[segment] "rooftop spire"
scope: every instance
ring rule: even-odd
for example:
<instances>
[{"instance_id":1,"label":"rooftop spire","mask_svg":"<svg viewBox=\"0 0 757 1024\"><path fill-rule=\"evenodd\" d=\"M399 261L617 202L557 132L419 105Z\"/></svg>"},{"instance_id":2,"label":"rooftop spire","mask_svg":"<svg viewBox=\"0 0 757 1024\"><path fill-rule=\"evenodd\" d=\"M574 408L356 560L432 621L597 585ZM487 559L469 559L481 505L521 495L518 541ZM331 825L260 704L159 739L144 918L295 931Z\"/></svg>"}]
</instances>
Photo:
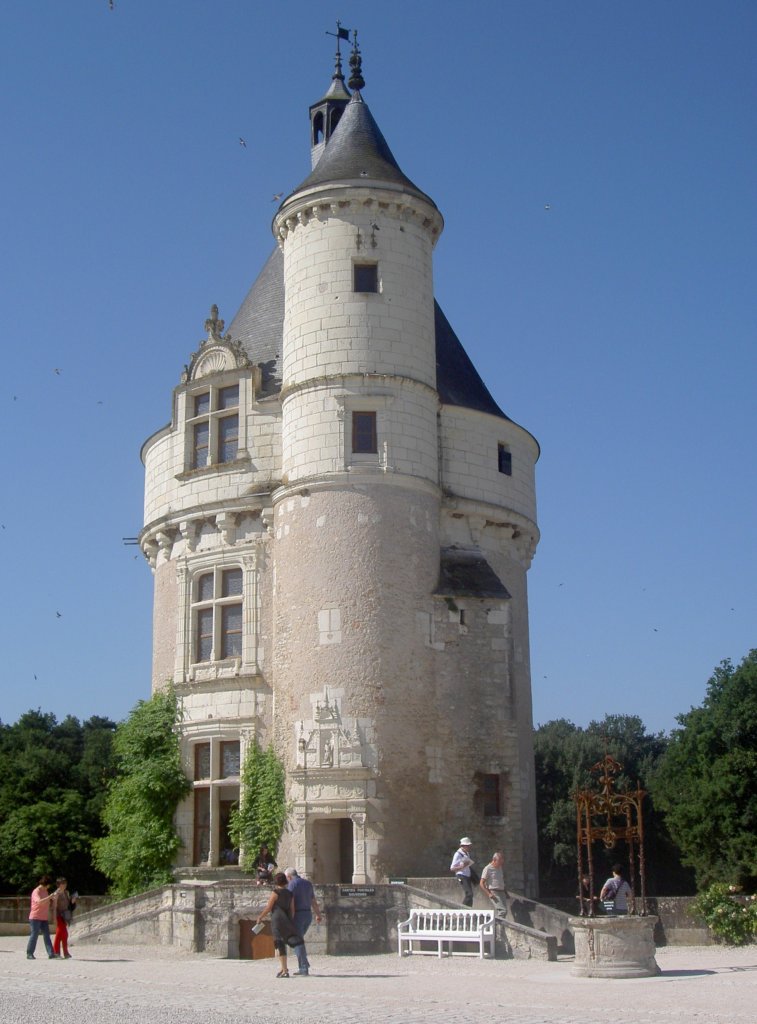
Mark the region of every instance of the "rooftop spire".
<instances>
[{"instance_id":1,"label":"rooftop spire","mask_svg":"<svg viewBox=\"0 0 757 1024\"><path fill-rule=\"evenodd\" d=\"M342 27L341 22L337 19L337 33L326 32L326 34L334 36L337 41L337 47L335 57L335 69L331 80L338 80L344 83L344 76L342 70L340 44L342 40L349 41L349 30Z\"/></svg>"},{"instance_id":2,"label":"rooftop spire","mask_svg":"<svg viewBox=\"0 0 757 1024\"><path fill-rule=\"evenodd\" d=\"M350 77L348 83L350 89L357 90L361 90L366 85L362 73L362 59L357 41L358 34L357 30L353 30L353 48L349 60L351 71Z\"/></svg>"}]
</instances>

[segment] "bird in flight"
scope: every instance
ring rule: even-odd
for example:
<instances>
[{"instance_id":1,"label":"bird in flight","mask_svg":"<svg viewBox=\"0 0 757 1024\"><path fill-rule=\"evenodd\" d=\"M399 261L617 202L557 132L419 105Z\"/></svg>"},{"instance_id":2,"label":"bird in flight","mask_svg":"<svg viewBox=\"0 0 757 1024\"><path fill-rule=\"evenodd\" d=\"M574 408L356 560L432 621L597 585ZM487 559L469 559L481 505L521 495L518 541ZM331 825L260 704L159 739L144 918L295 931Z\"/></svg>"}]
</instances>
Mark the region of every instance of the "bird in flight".
<instances>
[{"instance_id":1,"label":"bird in flight","mask_svg":"<svg viewBox=\"0 0 757 1024\"><path fill-rule=\"evenodd\" d=\"M280 200L283 196L283 192L279 192L281 193L275 193L272 197L271 202L275 202Z\"/></svg>"},{"instance_id":2,"label":"bird in flight","mask_svg":"<svg viewBox=\"0 0 757 1024\"><path fill-rule=\"evenodd\" d=\"M239 139L239 143L241 147L246 148L247 148L247 144L245 140L245 139L240 136Z\"/></svg>"},{"instance_id":3,"label":"bird in flight","mask_svg":"<svg viewBox=\"0 0 757 1024\"><path fill-rule=\"evenodd\" d=\"M56 611L56 616L57 618L61 618L63 614L58 611Z\"/></svg>"},{"instance_id":4,"label":"bird in flight","mask_svg":"<svg viewBox=\"0 0 757 1024\"><path fill-rule=\"evenodd\" d=\"M57 375L60 375L61 371L61 368L59 368L55 367L53 372Z\"/></svg>"}]
</instances>

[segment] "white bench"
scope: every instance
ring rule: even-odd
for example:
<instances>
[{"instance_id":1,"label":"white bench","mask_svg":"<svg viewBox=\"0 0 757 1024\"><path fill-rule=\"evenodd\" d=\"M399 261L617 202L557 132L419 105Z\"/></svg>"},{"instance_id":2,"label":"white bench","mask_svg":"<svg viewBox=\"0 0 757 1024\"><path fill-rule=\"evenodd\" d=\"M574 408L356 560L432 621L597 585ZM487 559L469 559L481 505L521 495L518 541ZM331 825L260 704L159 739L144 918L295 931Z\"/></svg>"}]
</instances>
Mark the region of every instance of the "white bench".
<instances>
[{"instance_id":1,"label":"white bench","mask_svg":"<svg viewBox=\"0 0 757 1024\"><path fill-rule=\"evenodd\" d=\"M494 957L495 927L495 912L491 910L412 909L409 918L398 925L398 955L417 953L442 956L445 943L447 947L447 955L453 955L453 943L474 943L478 945L478 953L460 951L460 955L477 956L484 959L486 946L490 957ZM427 942L436 943L437 949L414 949L414 942ZM403 945L407 945L407 949L403 951Z\"/></svg>"}]
</instances>

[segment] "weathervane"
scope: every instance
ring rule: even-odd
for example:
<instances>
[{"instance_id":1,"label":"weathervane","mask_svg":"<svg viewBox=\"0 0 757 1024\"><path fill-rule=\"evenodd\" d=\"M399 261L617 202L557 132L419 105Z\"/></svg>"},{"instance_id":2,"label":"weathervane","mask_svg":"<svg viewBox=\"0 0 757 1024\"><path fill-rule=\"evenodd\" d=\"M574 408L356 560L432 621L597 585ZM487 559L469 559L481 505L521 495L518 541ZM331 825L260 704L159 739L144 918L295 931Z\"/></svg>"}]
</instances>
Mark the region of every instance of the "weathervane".
<instances>
[{"instance_id":1,"label":"weathervane","mask_svg":"<svg viewBox=\"0 0 757 1024\"><path fill-rule=\"evenodd\" d=\"M340 44L342 40L349 42L349 30L342 27L341 23L338 19L336 23L337 29L337 33L332 33L326 30L326 34L336 38L337 42L337 48L335 58L335 72L333 77L344 81L342 70Z\"/></svg>"}]
</instances>

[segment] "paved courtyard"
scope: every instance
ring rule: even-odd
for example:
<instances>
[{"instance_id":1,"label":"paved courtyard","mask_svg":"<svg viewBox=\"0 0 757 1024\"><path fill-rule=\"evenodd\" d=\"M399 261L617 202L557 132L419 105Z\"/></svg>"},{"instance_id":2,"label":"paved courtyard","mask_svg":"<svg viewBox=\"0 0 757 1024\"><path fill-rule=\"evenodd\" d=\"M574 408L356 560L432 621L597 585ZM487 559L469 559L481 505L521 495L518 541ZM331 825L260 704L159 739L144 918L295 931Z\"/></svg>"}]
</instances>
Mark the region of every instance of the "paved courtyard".
<instances>
[{"instance_id":1,"label":"paved courtyard","mask_svg":"<svg viewBox=\"0 0 757 1024\"><path fill-rule=\"evenodd\" d=\"M245 1024L292 1024L296 1022L415 1022L440 1020L466 1024L518 1021L523 1024L753 1024L757 1016L757 946L735 949L720 947L674 947L658 950L659 978L629 980L571 978L571 957L550 964L533 961L485 961L460 957L441 960L426 956L314 957L311 977L276 980L277 961L224 960L178 952L170 948L72 944L73 959L49 961L40 942L35 961L26 961L24 936L0 937L0 1024L69 1024Z\"/></svg>"}]
</instances>

